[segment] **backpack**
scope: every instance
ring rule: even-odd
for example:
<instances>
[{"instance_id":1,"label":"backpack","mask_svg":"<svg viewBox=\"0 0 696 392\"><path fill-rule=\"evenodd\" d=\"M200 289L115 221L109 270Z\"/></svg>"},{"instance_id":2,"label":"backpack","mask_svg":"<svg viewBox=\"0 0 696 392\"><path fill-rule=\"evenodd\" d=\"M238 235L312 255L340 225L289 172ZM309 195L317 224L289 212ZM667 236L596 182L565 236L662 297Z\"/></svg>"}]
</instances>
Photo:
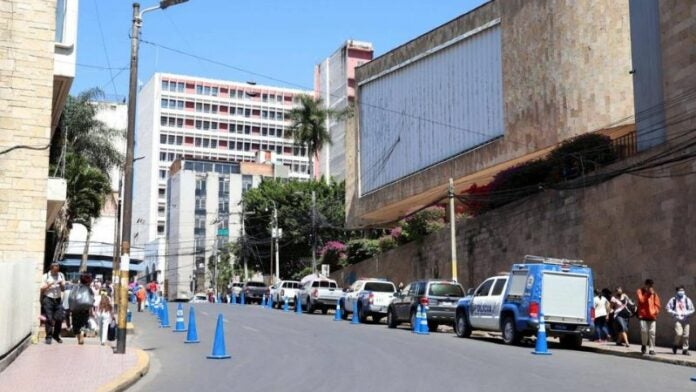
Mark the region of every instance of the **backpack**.
<instances>
[{"instance_id":1,"label":"backpack","mask_svg":"<svg viewBox=\"0 0 696 392\"><path fill-rule=\"evenodd\" d=\"M637 315L638 307L630 298L626 297L625 308L630 314L628 317L633 317Z\"/></svg>"}]
</instances>

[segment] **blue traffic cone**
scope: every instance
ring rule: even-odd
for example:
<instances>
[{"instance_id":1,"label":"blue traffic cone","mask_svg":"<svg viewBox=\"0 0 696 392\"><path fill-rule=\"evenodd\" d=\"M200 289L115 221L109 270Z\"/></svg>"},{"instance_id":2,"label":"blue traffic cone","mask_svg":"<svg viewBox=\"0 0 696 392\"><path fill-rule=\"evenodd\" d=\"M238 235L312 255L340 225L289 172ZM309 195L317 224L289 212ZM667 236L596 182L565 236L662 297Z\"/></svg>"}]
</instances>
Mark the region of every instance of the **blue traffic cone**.
<instances>
[{"instance_id":1,"label":"blue traffic cone","mask_svg":"<svg viewBox=\"0 0 696 392\"><path fill-rule=\"evenodd\" d=\"M199 339L198 337L196 324L194 307L190 305L189 317L188 328L188 332L184 343L199 343Z\"/></svg>"},{"instance_id":2,"label":"blue traffic cone","mask_svg":"<svg viewBox=\"0 0 696 392\"><path fill-rule=\"evenodd\" d=\"M163 316L162 314L163 308L161 303L160 303L156 305L155 317L156 316L159 322L161 320Z\"/></svg>"},{"instance_id":3,"label":"blue traffic cone","mask_svg":"<svg viewBox=\"0 0 696 392\"><path fill-rule=\"evenodd\" d=\"M241 294L240 303L241 305L245 305L245 294L243 291Z\"/></svg>"},{"instance_id":4,"label":"blue traffic cone","mask_svg":"<svg viewBox=\"0 0 696 392\"><path fill-rule=\"evenodd\" d=\"M354 299L353 302L353 309L352 313L351 324L360 324L358 313L357 303L357 299Z\"/></svg>"},{"instance_id":5,"label":"blue traffic cone","mask_svg":"<svg viewBox=\"0 0 696 392\"><path fill-rule=\"evenodd\" d=\"M536 340L535 349L531 354L538 355L552 355L548 350L547 343L547 338L546 334L544 317L541 312L539 315L539 326Z\"/></svg>"},{"instance_id":6,"label":"blue traffic cone","mask_svg":"<svg viewBox=\"0 0 696 392\"><path fill-rule=\"evenodd\" d=\"M421 312L420 327L417 333L423 335L428 335L429 333L428 321L427 316L427 307L422 305L421 306Z\"/></svg>"},{"instance_id":7,"label":"blue traffic cone","mask_svg":"<svg viewBox=\"0 0 696 392\"><path fill-rule=\"evenodd\" d=\"M273 299L271 295L270 294L267 302L267 308L272 309L273 309Z\"/></svg>"},{"instance_id":8,"label":"blue traffic cone","mask_svg":"<svg viewBox=\"0 0 696 392\"><path fill-rule=\"evenodd\" d=\"M172 330L172 332L186 332L186 329L184 325L183 308L181 303L179 303L177 308L176 317L175 329Z\"/></svg>"},{"instance_id":9,"label":"blue traffic cone","mask_svg":"<svg viewBox=\"0 0 696 392\"><path fill-rule=\"evenodd\" d=\"M231 357L226 352L225 341L223 327L223 317L221 313L218 316L214 342L213 343L212 351L211 355L207 356L208 359L227 359Z\"/></svg>"},{"instance_id":10,"label":"blue traffic cone","mask_svg":"<svg viewBox=\"0 0 696 392\"><path fill-rule=\"evenodd\" d=\"M168 305L166 301L164 301L162 310L162 314L160 328L170 328L168 310Z\"/></svg>"},{"instance_id":11,"label":"blue traffic cone","mask_svg":"<svg viewBox=\"0 0 696 392\"><path fill-rule=\"evenodd\" d=\"M411 327L412 327L412 332L415 333L419 333L420 331L422 314L421 316L421 305L419 305L416 310L416 314L415 321Z\"/></svg>"},{"instance_id":12,"label":"blue traffic cone","mask_svg":"<svg viewBox=\"0 0 696 392\"><path fill-rule=\"evenodd\" d=\"M298 296L295 301L295 309L297 314L300 315L301 315L302 311L302 303L300 298Z\"/></svg>"},{"instance_id":13,"label":"blue traffic cone","mask_svg":"<svg viewBox=\"0 0 696 392\"><path fill-rule=\"evenodd\" d=\"M283 310L285 312L289 312L289 301L287 297L284 297Z\"/></svg>"},{"instance_id":14,"label":"blue traffic cone","mask_svg":"<svg viewBox=\"0 0 696 392\"><path fill-rule=\"evenodd\" d=\"M341 308L340 301L337 301L335 310L335 314L334 321L340 321L341 319Z\"/></svg>"}]
</instances>

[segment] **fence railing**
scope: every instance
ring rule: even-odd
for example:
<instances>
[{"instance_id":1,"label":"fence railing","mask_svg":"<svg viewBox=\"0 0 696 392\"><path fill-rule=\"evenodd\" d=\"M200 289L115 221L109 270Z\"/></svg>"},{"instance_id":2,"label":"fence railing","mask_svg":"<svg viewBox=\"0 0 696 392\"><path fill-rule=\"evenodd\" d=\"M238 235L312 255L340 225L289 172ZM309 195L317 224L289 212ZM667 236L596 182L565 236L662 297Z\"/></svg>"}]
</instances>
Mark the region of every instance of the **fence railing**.
<instances>
[{"instance_id":1,"label":"fence railing","mask_svg":"<svg viewBox=\"0 0 696 392\"><path fill-rule=\"evenodd\" d=\"M612 141L613 147L617 155L617 160L622 160L632 156L637 153L637 140L636 133L637 132L633 131Z\"/></svg>"}]
</instances>

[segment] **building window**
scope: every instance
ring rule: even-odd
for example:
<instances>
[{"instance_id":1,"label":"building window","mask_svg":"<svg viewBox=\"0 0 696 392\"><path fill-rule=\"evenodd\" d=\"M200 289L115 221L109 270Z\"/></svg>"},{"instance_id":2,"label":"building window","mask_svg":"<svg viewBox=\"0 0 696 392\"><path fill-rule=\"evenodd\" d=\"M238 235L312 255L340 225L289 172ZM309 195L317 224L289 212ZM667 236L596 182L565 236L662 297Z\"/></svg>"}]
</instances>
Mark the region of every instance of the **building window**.
<instances>
[{"instance_id":1,"label":"building window","mask_svg":"<svg viewBox=\"0 0 696 392\"><path fill-rule=\"evenodd\" d=\"M165 135L160 135L160 144L166 144L167 140L167 136Z\"/></svg>"},{"instance_id":2,"label":"building window","mask_svg":"<svg viewBox=\"0 0 696 392\"><path fill-rule=\"evenodd\" d=\"M177 92L182 93L185 91L185 83L181 82L180 81L177 85Z\"/></svg>"},{"instance_id":3,"label":"building window","mask_svg":"<svg viewBox=\"0 0 696 392\"><path fill-rule=\"evenodd\" d=\"M163 116L161 118L161 126L166 126L168 121L167 117Z\"/></svg>"},{"instance_id":4,"label":"building window","mask_svg":"<svg viewBox=\"0 0 696 392\"><path fill-rule=\"evenodd\" d=\"M165 227L163 223L159 223L157 228L158 232L158 235L164 235L165 231Z\"/></svg>"},{"instance_id":5,"label":"building window","mask_svg":"<svg viewBox=\"0 0 696 392\"><path fill-rule=\"evenodd\" d=\"M202 112L203 108L203 107L202 103L196 103L195 106L195 111L198 112Z\"/></svg>"},{"instance_id":6,"label":"building window","mask_svg":"<svg viewBox=\"0 0 696 392\"><path fill-rule=\"evenodd\" d=\"M168 91L169 89L169 81L163 80L162 83L161 90L164 91Z\"/></svg>"},{"instance_id":7,"label":"building window","mask_svg":"<svg viewBox=\"0 0 696 392\"><path fill-rule=\"evenodd\" d=\"M161 162L166 162L167 156L167 154L163 152L160 152L160 156L159 157Z\"/></svg>"},{"instance_id":8,"label":"building window","mask_svg":"<svg viewBox=\"0 0 696 392\"><path fill-rule=\"evenodd\" d=\"M250 175L243 175L242 178L242 194L246 193L248 190L252 189L253 185L253 177Z\"/></svg>"},{"instance_id":9,"label":"building window","mask_svg":"<svg viewBox=\"0 0 696 392\"><path fill-rule=\"evenodd\" d=\"M177 118L176 124L177 128L183 128L184 120L180 118L178 120Z\"/></svg>"},{"instance_id":10,"label":"building window","mask_svg":"<svg viewBox=\"0 0 696 392\"><path fill-rule=\"evenodd\" d=\"M202 120L196 120L195 124L195 128L198 129L202 129Z\"/></svg>"},{"instance_id":11,"label":"building window","mask_svg":"<svg viewBox=\"0 0 696 392\"><path fill-rule=\"evenodd\" d=\"M196 94L201 95L203 94L203 86L201 85L196 85Z\"/></svg>"},{"instance_id":12,"label":"building window","mask_svg":"<svg viewBox=\"0 0 696 392\"><path fill-rule=\"evenodd\" d=\"M212 87L211 91L211 95L214 96L218 96L218 87Z\"/></svg>"},{"instance_id":13,"label":"building window","mask_svg":"<svg viewBox=\"0 0 696 392\"><path fill-rule=\"evenodd\" d=\"M65 20L66 14L67 0L57 0L56 5L56 12L55 35L55 42L59 43L63 43L64 39Z\"/></svg>"},{"instance_id":14,"label":"building window","mask_svg":"<svg viewBox=\"0 0 696 392\"><path fill-rule=\"evenodd\" d=\"M159 175L160 179L166 179L166 170L161 169L160 171L159 169Z\"/></svg>"},{"instance_id":15,"label":"building window","mask_svg":"<svg viewBox=\"0 0 696 392\"><path fill-rule=\"evenodd\" d=\"M201 147L202 143L202 138L195 138L195 146L197 147Z\"/></svg>"},{"instance_id":16,"label":"building window","mask_svg":"<svg viewBox=\"0 0 696 392\"><path fill-rule=\"evenodd\" d=\"M182 145L183 143L183 137L181 136L177 136L176 139L176 145Z\"/></svg>"},{"instance_id":17,"label":"building window","mask_svg":"<svg viewBox=\"0 0 696 392\"><path fill-rule=\"evenodd\" d=\"M175 144L175 141L176 137L173 135L169 135L168 138L168 144L173 144L171 145Z\"/></svg>"},{"instance_id":18,"label":"building window","mask_svg":"<svg viewBox=\"0 0 696 392\"><path fill-rule=\"evenodd\" d=\"M158 194L159 198L164 198L166 194L166 192L165 188L161 187L159 188L158 189Z\"/></svg>"}]
</instances>

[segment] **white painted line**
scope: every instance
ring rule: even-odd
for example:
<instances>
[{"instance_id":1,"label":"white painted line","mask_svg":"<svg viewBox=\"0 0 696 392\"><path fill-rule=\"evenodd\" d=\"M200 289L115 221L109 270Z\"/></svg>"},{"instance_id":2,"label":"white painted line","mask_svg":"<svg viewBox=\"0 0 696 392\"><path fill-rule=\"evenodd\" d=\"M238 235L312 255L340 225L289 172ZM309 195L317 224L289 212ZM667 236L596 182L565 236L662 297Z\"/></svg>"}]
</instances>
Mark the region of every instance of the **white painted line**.
<instances>
[{"instance_id":1,"label":"white painted line","mask_svg":"<svg viewBox=\"0 0 696 392\"><path fill-rule=\"evenodd\" d=\"M201 311L201 314L205 316L206 316L210 315L206 312Z\"/></svg>"},{"instance_id":2,"label":"white painted line","mask_svg":"<svg viewBox=\"0 0 696 392\"><path fill-rule=\"evenodd\" d=\"M243 326L243 328L253 332L260 332L260 330L247 326Z\"/></svg>"}]
</instances>

